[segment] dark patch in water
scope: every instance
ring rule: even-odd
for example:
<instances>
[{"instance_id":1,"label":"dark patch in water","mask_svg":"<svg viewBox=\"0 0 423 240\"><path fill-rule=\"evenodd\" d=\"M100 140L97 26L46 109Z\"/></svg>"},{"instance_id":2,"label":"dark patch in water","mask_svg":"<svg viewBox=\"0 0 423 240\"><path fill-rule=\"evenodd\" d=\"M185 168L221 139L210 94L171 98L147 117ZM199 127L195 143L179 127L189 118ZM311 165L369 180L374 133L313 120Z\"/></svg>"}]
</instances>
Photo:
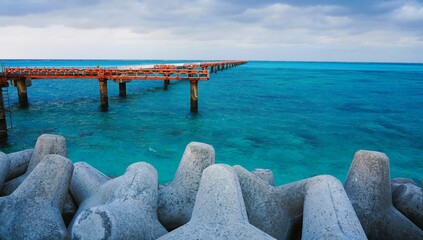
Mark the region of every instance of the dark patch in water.
<instances>
[{"instance_id":1,"label":"dark patch in water","mask_svg":"<svg viewBox=\"0 0 423 240\"><path fill-rule=\"evenodd\" d=\"M55 133L57 130L57 128L53 127L51 128L46 128L41 130L42 134L47 133Z\"/></svg>"},{"instance_id":2,"label":"dark patch in water","mask_svg":"<svg viewBox=\"0 0 423 240\"><path fill-rule=\"evenodd\" d=\"M389 130L392 130L397 132L403 135L408 135L409 133L409 131L405 128L402 126L395 124L382 120L379 120L377 121L379 125Z\"/></svg>"},{"instance_id":3,"label":"dark patch in water","mask_svg":"<svg viewBox=\"0 0 423 240\"><path fill-rule=\"evenodd\" d=\"M388 91L378 90L374 90L369 92L372 93L380 95L388 95L391 93Z\"/></svg>"},{"instance_id":4,"label":"dark patch in water","mask_svg":"<svg viewBox=\"0 0 423 240\"><path fill-rule=\"evenodd\" d=\"M89 137L93 135L95 133L93 132L86 132L88 133L83 133L79 135L80 138Z\"/></svg>"},{"instance_id":5,"label":"dark patch in water","mask_svg":"<svg viewBox=\"0 0 423 240\"><path fill-rule=\"evenodd\" d=\"M259 136L255 135L251 135L243 138L251 143L251 145L252 145L257 148L268 148L273 144L274 144L273 140L267 137Z\"/></svg>"},{"instance_id":6,"label":"dark patch in water","mask_svg":"<svg viewBox=\"0 0 423 240\"><path fill-rule=\"evenodd\" d=\"M183 135L183 131L181 130L173 129L175 130L172 130L168 132L168 135L173 136L178 136Z\"/></svg>"},{"instance_id":7,"label":"dark patch in water","mask_svg":"<svg viewBox=\"0 0 423 240\"><path fill-rule=\"evenodd\" d=\"M373 129L363 126L358 126L353 129L355 129L364 133L371 134L373 134L377 132Z\"/></svg>"},{"instance_id":8,"label":"dark patch in water","mask_svg":"<svg viewBox=\"0 0 423 240\"><path fill-rule=\"evenodd\" d=\"M321 144L318 138L315 136L309 133L305 132L296 132L295 135L303 139L305 143L306 143L311 146L315 148L317 148L321 146Z\"/></svg>"},{"instance_id":9,"label":"dark patch in water","mask_svg":"<svg viewBox=\"0 0 423 240\"><path fill-rule=\"evenodd\" d=\"M348 104L344 104L341 106L337 107L338 110L346 112L359 113L379 113L383 114L390 113L396 113L396 112L389 109L377 108L372 108L371 106L367 106L363 104L355 103L346 103Z\"/></svg>"},{"instance_id":10,"label":"dark patch in water","mask_svg":"<svg viewBox=\"0 0 423 240\"><path fill-rule=\"evenodd\" d=\"M278 100L278 99L281 100L288 100L293 99L293 97L286 95L258 95L259 98L265 99Z\"/></svg>"}]
</instances>

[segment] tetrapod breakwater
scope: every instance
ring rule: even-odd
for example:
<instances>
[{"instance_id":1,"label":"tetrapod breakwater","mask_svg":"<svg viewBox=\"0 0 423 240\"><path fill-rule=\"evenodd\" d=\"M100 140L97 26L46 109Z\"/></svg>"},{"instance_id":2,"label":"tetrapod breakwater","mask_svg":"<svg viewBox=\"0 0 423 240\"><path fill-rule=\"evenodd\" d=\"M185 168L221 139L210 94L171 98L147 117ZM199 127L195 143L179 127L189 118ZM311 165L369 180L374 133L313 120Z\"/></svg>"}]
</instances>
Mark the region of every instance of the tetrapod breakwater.
<instances>
[{"instance_id":1,"label":"tetrapod breakwater","mask_svg":"<svg viewBox=\"0 0 423 240\"><path fill-rule=\"evenodd\" d=\"M173 181L159 186L157 170L148 162L137 162L130 165L122 176L110 178L85 162L73 163L67 156L66 140L63 136L43 134L38 139L33 149L8 154L0 153L0 239L219 239L412 239L423 239L423 190L413 180L405 178L390 179L389 159L384 153L361 150L355 153L345 183L330 175L321 175L280 186L274 186L273 173L267 169L257 169L249 171L242 167L215 163L215 151L212 145L196 142L188 144L183 154Z\"/></svg>"}]
</instances>

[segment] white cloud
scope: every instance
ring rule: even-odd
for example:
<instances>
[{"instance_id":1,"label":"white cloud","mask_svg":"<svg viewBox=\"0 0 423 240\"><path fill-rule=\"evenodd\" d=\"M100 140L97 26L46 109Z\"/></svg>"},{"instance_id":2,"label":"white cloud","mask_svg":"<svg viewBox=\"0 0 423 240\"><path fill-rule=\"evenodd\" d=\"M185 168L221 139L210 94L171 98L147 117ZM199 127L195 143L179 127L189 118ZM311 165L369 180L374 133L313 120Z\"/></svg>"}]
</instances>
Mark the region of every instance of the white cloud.
<instances>
[{"instance_id":1,"label":"white cloud","mask_svg":"<svg viewBox=\"0 0 423 240\"><path fill-rule=\"evenodd\" d=\"M399 20L402 21L413 21L411 22L418 21L423 22L423 6L421 5L413 5L407 4L395 10L394 9L393 14L394 18Z\"/></svg>"}]
</instances>

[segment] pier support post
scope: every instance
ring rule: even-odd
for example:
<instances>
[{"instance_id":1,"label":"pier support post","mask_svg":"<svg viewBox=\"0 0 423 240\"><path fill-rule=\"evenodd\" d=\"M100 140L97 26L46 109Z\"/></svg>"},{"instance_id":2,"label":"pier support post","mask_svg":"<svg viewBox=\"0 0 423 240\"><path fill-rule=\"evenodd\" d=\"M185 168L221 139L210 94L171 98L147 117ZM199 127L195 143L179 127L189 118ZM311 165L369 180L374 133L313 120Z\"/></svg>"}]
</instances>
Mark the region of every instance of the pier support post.
<instances>
[{"instance_id":1,"label":"pier support post","mask_svg":"<svg viewBox=\"0 0 423 240\"><path fill-rule=\"evenodd\" d=\"M3 95L2 88L0 88L0 144L4 144L7 143L8 136L7 129L7 123L5 111Z\"/></svg>"},{"instance_id":2,"label":"pier support post","mask_svg":"<svg viewBox=\"0 0 423 240\"><path fill-rule=\"evenodd\" d=\"M119 96L122 97L126 97L127 93L126 92L126 82L120 82L119 85Z\"/></svg>"},{"instance_id":3,"label":"pier support post","mask_svg":"<svg viewBox=\"0 0 423 240\"><path fill-rule=\"evenodd\" d=\"M27 91L26 80L25 78L21 78L16 81L16 85L18 90L18 94L19 106L23 108L29 107L28 106L28 100Z\"/></svg>"},{"instance_id":4,"label":"pier support post","mask_svg":"<svg viewBox=\"0 0 423 240\"><path fill-rule=\"evenodd\" d=\"M170 80L164 80L164 89L167 90L168 88L169 83L170 85Z\"/></svg>"},{"instance_id":5,"label":"pier support post","mask_svg":"<svg viewBox=\"0 0 423 240\"><path fill-rule=\"evenodd\" d=\"M196 113L198 112L198 80L191 80L190 83L190 108L191 112Z\"/></svg>"},{"instance_id":6,"label":"pier support post","mask_svg":"<svg viewBox=\"0 0 423 240\"><path fill-rule=\"evenodd\" d=\"M100 94L100 102L101 100L100 107L101 111L107 111L109 106L108 101L108 92L107 83L107 79L103 78L101 78L100 80L99 78Z\"/></svg>"}]
</instances>

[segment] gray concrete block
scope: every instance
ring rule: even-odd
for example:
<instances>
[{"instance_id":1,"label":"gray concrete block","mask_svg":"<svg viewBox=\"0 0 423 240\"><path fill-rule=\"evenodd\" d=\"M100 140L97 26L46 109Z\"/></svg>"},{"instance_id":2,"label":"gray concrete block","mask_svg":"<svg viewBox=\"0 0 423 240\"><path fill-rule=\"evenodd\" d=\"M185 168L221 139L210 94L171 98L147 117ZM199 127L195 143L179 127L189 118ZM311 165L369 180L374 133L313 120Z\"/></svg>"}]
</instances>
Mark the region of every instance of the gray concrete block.
<instances>
[{"instance_id":1,"label":"gray concrete block","mask_svg":"<svg viewBox=\"0 0 423 240\"><path fill-rule=\"evenodd\" d=\"M404 184L409 183L414 185L417 186L417 183L413 180L409 178L395 178L391 180L391 185L394 184Z\"/></svg>"},{"instance_id":2,"label":"gray concrete block","mask_svg":"<svg viewBox=\"0 0 423 240\"><path fill-rule=\"evenodd\" d=\"M6 178L9 169L10 163L10 161L6 153L0 152L0 192L3 187L4 182Z\"/></svg>"},{"instance_id":3,"label":"gray concrete block","mask_svg":"<svg viewBox=\"0 0 423 240\"><path fill-rule=\"evenodd\" d=\"M220 164L216 164L204 169L191 219L188 223L158 239L252 239L273 239L273 238L255 227L248 223L247 212L246 212L238 179L236 174L230 166Z\"/></svg>"},{"instance_id":4,"label":"gray concrete block","mask_svg":"<svg viewBox=\"0 0 423 240\"><path fill-rule=\"evenodd\" d=\"M158 177L157 172L154 167L147 163L140 162L130 165L123 176L108 181L98 187L98 190L90 189L80 184L78 185L82 190L83 194L76 194L83 197L79 199L85 199L82 203L70 227L71 236L75 239L155 239L167 233L166 229L161 225L157 218L158 184ZM78 164L85 174L90 171L90 175L88 183L100 184L104 179L98 172L93 174L86 165ZM73 180L73 184L77 182ZM91 193L88 197L87 193Z\"/></svg>"},{"instance_id":5,"label":"gray concrete block","mask_svg":"<svg viewBox=\"0 0 423 240\"><path fill-rule=\"evenodd\" d=\"M423 192L422 188L418 187L416 183L411 181L399 183L399 181L391 181L392 194L393 206L397 209L421 229L423 229Z\"/></svg>"},{"instance_id":6,"label":"gray concrete block","mask_svg":"<svg viewBox=\"0 0 423 240\"><path fill-rule=\"evenodd\" d=\"M238 174L250 223L272 236L278 239L288 239L297 238L302 234L297 231L301 227L296 225L303 219L304 226L302 230L303 238L306 239L312 238L314 239L325 238L329 239L354 237L356 239L366 239L364 232L342 186L339 181L330 176L319 176L276 187L270 186L256 176L240 166L233 167ZM335 233L332 236L329 232ZM317 202L317 206L312 206ZM320 228L325 226L325 230Z\"/></svg>"},{"instance_id":7,"label":"gray concrete block","mask_svg":"<svg viewBox=\"0 0 423 240\"><path fill-rule=\"evenodd\" d=\"M331 176L325 175L310 178L305 187L305 193L303 217L302 239L335 239L367 239L367 238L344 189L342 183L337 179Z\"/></svg>"},{"instance_id":8,"label":"gray concrete block","mask_svg":"<svg viewBox=\"0 0 423 240\"><path fill-rule=\"evenodd\" d=\"M276 185L275 184L274 181L274 177L273 172L269 169L255 169L251 171L252 173L264 181L268 184L272 186Z\"/></svg>"},{"instance_id":9,"label":"gray concrete block","mask_svg":"<svg viewBox=\"0 0 423 240\"><path fill-rule=\"evenodd\" d=\"M105 175L87 163L83 162L78 162L74 164L74 170L73 175L71 181L70 190L75 202L79 205L88 198L98 191L101 186L111 179L111 178Z\"/></svg>"},{"instance_id":10,"label":"gray concrete block","mask_svg":"<svg viewBox=\"0 0 423 240\"><path fill-rule=\"evenodd\" d=\"M215 162L215 150L211 145L195 142L191 142L186 148L174 178L172 182L160 188L159 193L159 197L158 214L160 222L168 229L174 229L186 223L190 220L203 170Z\"/></svg>"},{"instance_id":11,"label":"gray concrete block","mask_svg":"<svg viewBox=\"0 0 423 240\"><path fill-rule=\"evenodd\" d=\"M67 158L66 142L65 138L57 135L43 134L38 138L33 152L30 159L27 170L24 175L14 179L6 182L2 192L3 195L8 195L12 193L26 178L32 171L42 160L46 156L50 154L57 154Z\"/></svg>"},{"instance_id":12,"label":"gray concrete block","mask_svg":"<svg viewBox=\"0 0 423 240\"><path fill-rule=\"evenodd\" d=\"M10 165L9 170L6 177L6 181L9 181L24 174L27 170L29 163L31 157L34 150L32 149L28 149L26 150L20 151L8 154L7 153L9 160L10 158Z\"/></svg>"},{"instance_id":13,"label":"gray concrete block","mask_svg":"<svg viewBox=\"0 0 423 240\"><path fill-rule=\"evenodd\" d=\"M11 195L0 198L0 236L4 239L64 239L67 235L67 231L60 214L60 210L63 206L73 170L73 165L71 161L59 155L47 155L33 170L17 189Z\"/></svg>"},{"instance_id":14,"label":"gray concrete block","mask_svg":"<svg viewBox=\"0 0 423 240\"><path fill-rule=\"evenodd\" d=\"M294 237L290 235L295 226L291 225L302 215L304 199L305 180L277 187L270 186L261 179L240 166L234 166L234 169L238 175L248 216L249 222L253 225L277 239L291 239Z\"/></svg>"},{"instance_id":15,"label":"gray concrete block","mask_svg":"<svg viewBox=\"0 0 423 240\"><path fill-rule=\"evenodd\" d=\"M355 155L348 174L347 179L344 185L345 189L366 234L369 239L423 239L423 231L419 228L402 214L393 206L392 201L390 178L389 159L385 154L378 152L359 150Z\"/></svg>"}]
</instances>

